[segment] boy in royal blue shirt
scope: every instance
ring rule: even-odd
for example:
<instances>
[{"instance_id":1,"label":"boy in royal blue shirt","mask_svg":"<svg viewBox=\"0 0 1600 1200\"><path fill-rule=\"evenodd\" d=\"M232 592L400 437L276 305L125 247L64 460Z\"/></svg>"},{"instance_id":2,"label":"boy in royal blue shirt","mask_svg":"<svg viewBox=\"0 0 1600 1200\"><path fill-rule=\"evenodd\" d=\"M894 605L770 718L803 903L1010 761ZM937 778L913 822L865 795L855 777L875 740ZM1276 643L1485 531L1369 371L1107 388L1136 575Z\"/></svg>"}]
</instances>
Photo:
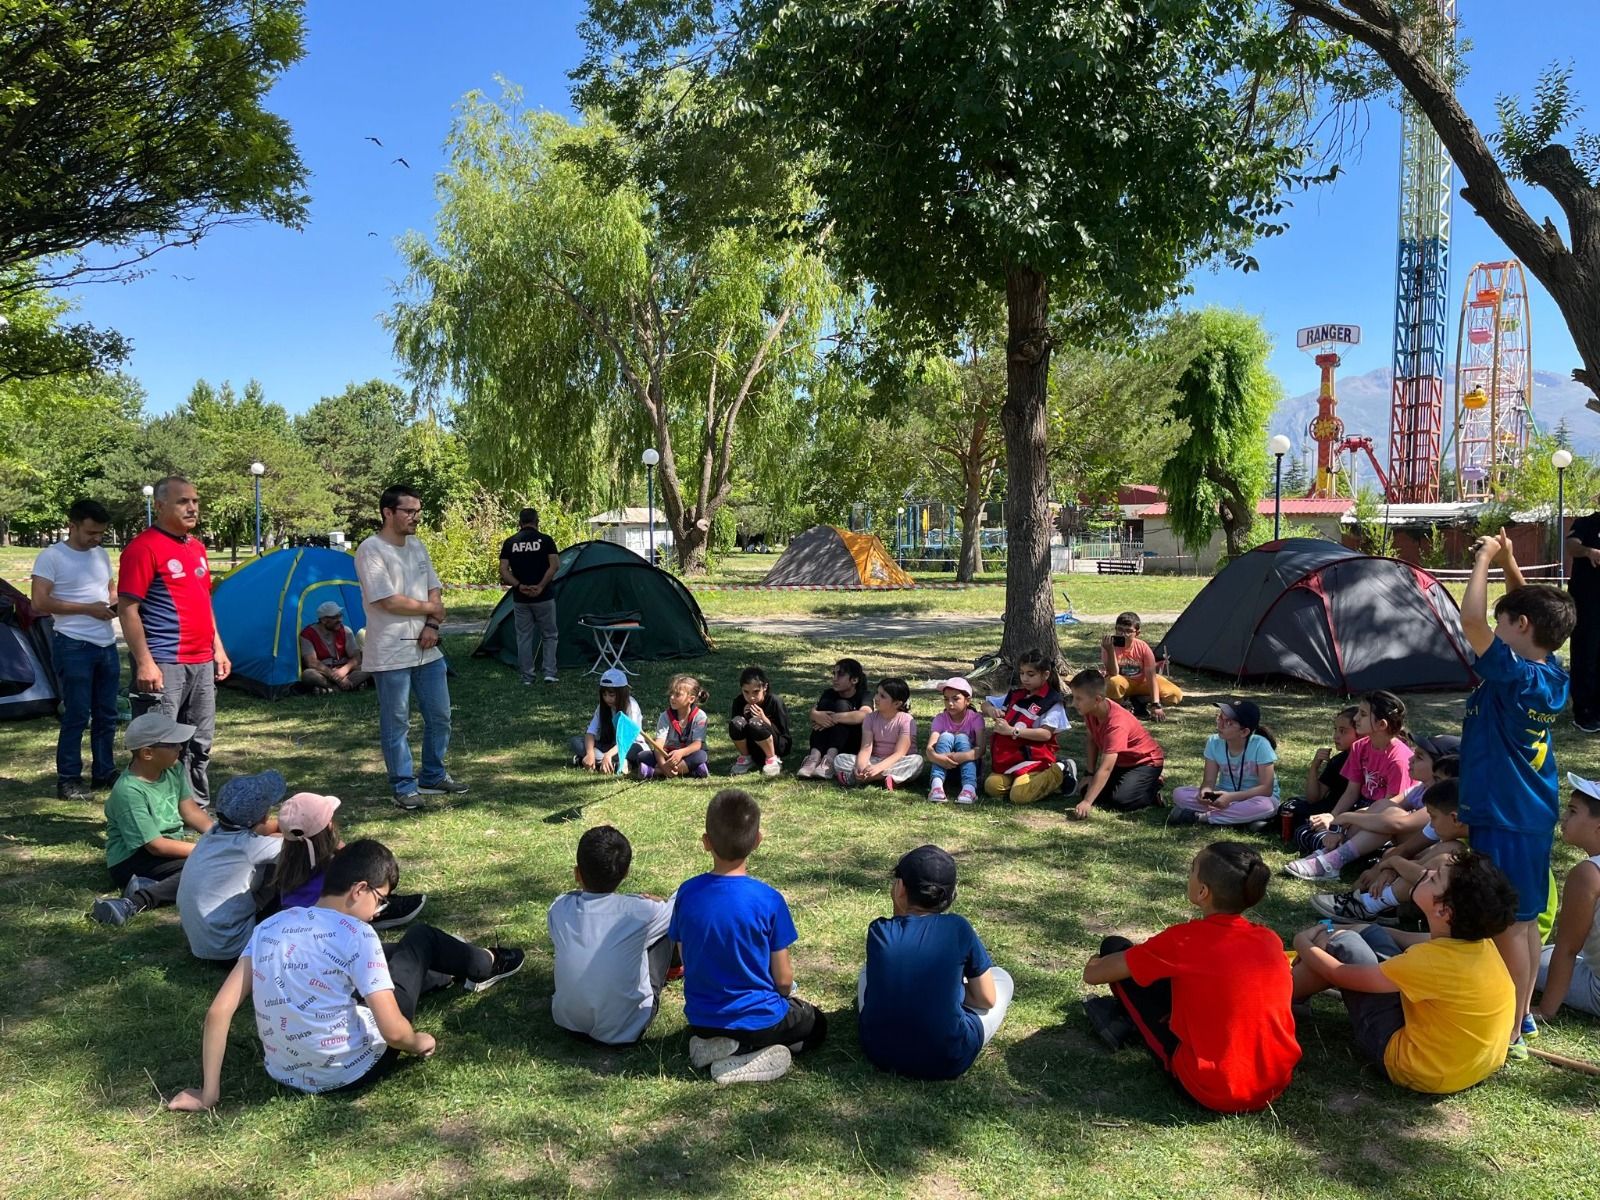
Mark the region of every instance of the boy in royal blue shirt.
<instances>
[{"instance_id":1,"label":"boy in royal blue shirt","mask_svg":"<svg viewBox=\"0 0 1600 1200\"><path fill-rule=\"evenodd\" d=\"M819 1046L826 1034L826 1019L815 1006L791 996L794 976L788 948L798 939L785 899L772 887L747 875L746 860L762 840L759 807L745 791L731 788L719 791L708 805L702 845L713 856L713 870L685 881L678 890L668 934L679 947L684 973L685 1013L690 1026L690 1060L696 1068L708 1067L718 1084L770 1081L788 1073L792 1055Z\"/></svg>"},{"instance_id":2,"label":"boy in royal blue shirt","mask_svg":"<svg viewBox=\"0 0 1600 1200\"><path fill-rule=\"evenodd\" d=\"M895 916L875 919L868 929L865 965L858 984L859 1036L866 1057L881 1069L919 1079L952 1080L965 1072L1002 1024L1015 988L1009 973L993 965L985 948L967 919L947 912L956 892L956 862L938 846L925 845L908 852L896 865L891 892Z\"/></svg>"},{"instance_id":3,"label":"boy in royal blue shirt","mask_svg":"<svg viewBox=\"0 0 1600 1200\"><path fill-rule=\"evenodd\" d=\"M1468 828L1471 848L1489 858L1510 880L1518 895L1515 923L1494 939L1517 990L1514 1023L1508 1034L1514 1059L1528 1057L1522 1041L1542 951L1537 919L1547 903L1554 832L1560 809L1559 779L1551 732L1568 700L1569 675L1551 656L1572 633L1577 617L1572 597L1552 586L1525 584L1504 531L1479 540L1462 608L1462 628L1477 657L1474 668L1482 681L1467 700L1460 749L1460 819ZM1490 628L1486 577L1491 564L1504 568L1506 592L1494 605L1495 625Z\"/></svg>"}]
</instances>

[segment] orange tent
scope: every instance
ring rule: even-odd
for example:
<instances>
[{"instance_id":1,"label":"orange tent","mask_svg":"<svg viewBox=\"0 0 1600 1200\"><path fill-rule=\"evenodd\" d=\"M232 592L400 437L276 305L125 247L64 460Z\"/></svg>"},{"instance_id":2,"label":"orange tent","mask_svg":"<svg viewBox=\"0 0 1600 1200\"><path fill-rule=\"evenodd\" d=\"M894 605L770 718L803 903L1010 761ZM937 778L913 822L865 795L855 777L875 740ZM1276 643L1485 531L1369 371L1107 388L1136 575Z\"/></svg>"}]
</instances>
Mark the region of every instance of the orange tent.
<instances>
[{"instance_id":1,"label":"orange tent","mask_svg":"<svg viewBox=\"0 0 1600 1200\"><path fill-rule=\"evenodd\" d=\"M873 588L908 588L916 586L911 577L896 564L879 538L871 534L853 532L836 526L824 525L815 527L794 538L763 581L763 586L783 586L852 589Z\"/></svg>"}]
</instances>

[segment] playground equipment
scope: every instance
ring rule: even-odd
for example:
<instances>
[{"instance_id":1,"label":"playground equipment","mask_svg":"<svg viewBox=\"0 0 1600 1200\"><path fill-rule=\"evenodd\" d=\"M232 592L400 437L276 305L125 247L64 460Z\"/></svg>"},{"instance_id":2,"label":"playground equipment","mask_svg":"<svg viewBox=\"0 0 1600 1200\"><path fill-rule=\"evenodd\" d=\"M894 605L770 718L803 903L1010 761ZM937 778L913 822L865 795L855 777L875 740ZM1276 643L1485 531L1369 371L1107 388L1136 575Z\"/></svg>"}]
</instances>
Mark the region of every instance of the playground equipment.
<instances>
[{"instance_id":1,"label":"playground equipment","mask_svg":"<svg viewBox=\"0 0 1600 1200\"><path fill-rule=\"evenodd\" d=\"M1337 415L1335 373L1342 361L1336 347L1360 344L1360 327L1351 325L1329 324L1299 329L1297 336L1297 348L1313 354L1321 375L1317 415L1308 426L1308 434L1317 447L1316 473L1308 496L1312 498L1332 498L1335 494L1338 470L1337 457L1344 435L1344 425Z\"/></svg>"},{"instance_id":2,"label":"playground equipment","mask_svg":"<svg viewBox=\"0 0 1600 1200\"><path fill-rule=\"evenodd\" d=\"M1400 212L1389 455L1388 498L1395 502L1435 502L1439 494L1453 165L1432 125L1408 94L1403 99ZM1455 53L1456 0L1436 0L1439 19L1451 35L1437 40L1432 65L1442 78L1447 74Z\"/></svg>"},{"instance_id":3,"label":"playground equipment","mask_svg":"<svg viewBox=\"0 0 1600 1200\"><path fill-rule=\"evenodd\" d=\"M1518 260L1475 264L1465 287L1458 334L1452 443L1458 498L1474 501L1498 495L1523 460L1531 422L1531 315L1525 276Z\"/></svg>"}]
</instances>

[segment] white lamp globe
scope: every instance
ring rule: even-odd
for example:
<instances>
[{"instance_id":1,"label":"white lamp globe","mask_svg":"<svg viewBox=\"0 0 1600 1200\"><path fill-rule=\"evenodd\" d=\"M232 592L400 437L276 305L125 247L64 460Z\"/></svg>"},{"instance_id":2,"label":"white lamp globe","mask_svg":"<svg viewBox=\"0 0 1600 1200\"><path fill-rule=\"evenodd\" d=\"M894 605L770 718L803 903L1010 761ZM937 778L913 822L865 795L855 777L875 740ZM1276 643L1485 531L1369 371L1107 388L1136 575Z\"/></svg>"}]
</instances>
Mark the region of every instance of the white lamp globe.
<instances>
[{"instance_id":1,"label":"white lamp globe","mask_svg":"<svg viewBox=\"0 0 1600 1200\"><path fill-rule=\"evenodd\" d=\"M652 447L644 450L641 456L641 460L644 466L653 467L658 464L660 460L660 456L657 450Z\"/></svg>"},{"instance_id":2,"label":"white lamp globe","mask_svg":"<svg viewBox=\"0 0 1600 1200\"><path fill-rule=\"evenodd\" d=\"M1273 437L1269 443L1270 452L1277 457L1288 453L1292 447L1292 442L1287 436L1280 434Z\"/></svg>"},{"instance_id":3,"label":"white lamp globe","mask_svg":"<svg viewBox=\"0 0 1600 1200\"><path fill-rule=\"evenodd\" d=\"M153 496L155 489L153 485L147 484L140 489L142 493L147 499Z\"/></svg>"},{"instance_id":4,"label":"white lamp globe","mask_svg":"<svg viewBox=\"0 0 1600 1200\"><path fill-rule=\"evenodd\" d=\"M1573 455L1567 450L1563 448L1553 452L1551 456L1551 465L1558 470L1564 470L1570 467L1573 461Z\"/></svg>"},{"instance_id":5,"label":"white lamp globe","mask_svg":"<svg viewBox=\"0 0 1600 1200\"><path fill-rule=\"evenodd\" d=\"M262 462L257 461L251 463L249 469L251 474L259 477L264 474L266 467Z\"/></svg>"}]
</instances>

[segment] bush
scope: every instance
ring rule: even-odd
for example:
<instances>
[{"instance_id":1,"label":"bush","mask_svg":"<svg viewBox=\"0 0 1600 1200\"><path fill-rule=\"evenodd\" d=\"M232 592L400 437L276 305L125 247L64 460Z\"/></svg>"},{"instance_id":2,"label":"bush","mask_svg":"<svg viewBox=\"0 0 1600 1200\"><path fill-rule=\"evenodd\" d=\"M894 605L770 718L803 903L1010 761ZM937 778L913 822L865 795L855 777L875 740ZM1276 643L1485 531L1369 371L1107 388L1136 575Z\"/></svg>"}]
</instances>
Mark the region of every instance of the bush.
<instances>
[{"instance_id":1,"label":"bush","mask_svg":"<svg viewBox=\"0 0 1600 1200\"><path fill-rule=\"evenodd\" d=\"M452 501L446 508L437 529L423 529L419 534L429 551L435 571L447 587L462 584L493 584L499 582L499 551L501 543L516 527L516 516L496 497L480 488L465 500Z\"/></svg>"}]
</instances>

